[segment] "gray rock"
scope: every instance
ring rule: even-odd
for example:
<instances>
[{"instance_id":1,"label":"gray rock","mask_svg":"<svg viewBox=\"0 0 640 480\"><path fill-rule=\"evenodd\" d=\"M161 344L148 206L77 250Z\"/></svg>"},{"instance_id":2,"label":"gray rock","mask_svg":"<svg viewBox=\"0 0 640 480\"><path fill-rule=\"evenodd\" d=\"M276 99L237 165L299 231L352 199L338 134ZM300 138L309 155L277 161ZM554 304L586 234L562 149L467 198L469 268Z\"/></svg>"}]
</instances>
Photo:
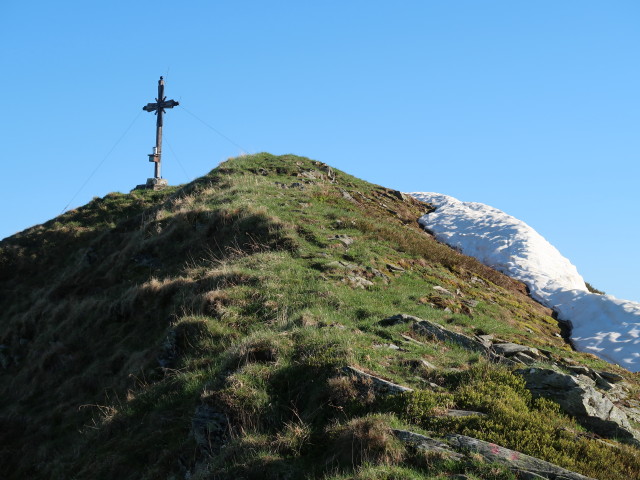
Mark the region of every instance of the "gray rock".
<instances>
[{"instance_id":1,"label":"gray rock","mask_svg":"<svg viewBox=\"0 0 640 480\"><path fill-rule=\"evenodd\" d=\"M426 320L420 320L413 324L413 328L416 332L433 338L440 341L455 343L470 350L485 353L487 352L486 348L479 342L465 335L448 330L436 323Z\"/></svg>"},{"instance_id":2,"label":"gray rock","mask_svg":"<svg viewBox=\"0 0 640 480\"><path fill-rule=\"evenodd\" d=\"M299 173L298 176L312 180L316 180L323 179L324 175L320 172L315 170L307 170Z\"/></svg>"},{"instance_id":3,"label":"gray rock","mask_svg":"<svg viewBox=\"0 0 640 480\"><path fill-rule=\"evenodd\" d=\"M454 294L448 290L440 286L434 286L433 289L434 290L440 294L442 295L449 296L454 296Z\"/></svg>"},{"instance_id":4,"label":"gray rock","mask_svg":"<svg viewBox=\"0 0 640 480\"><path fill-rule=\"evenodd\" d=\"M392 263L387 263L386 266L389 271L396 272L404 272L405 270L404 268Z\"/></svg>"},{"instance_id":5,"label":"gray rock","mask_svg":"<svg viewBox=\"0 0 640 480\"><path fill-rule=\"evenodd\" d=\"M527 471L522 470L518 472L519 474L519 480L546 480L546 477L544 477L535 473ZM555 477L559 480L563 477Z\"/></svg>"},{"instance_id":6,"label":"gray rock","mask_svg":"<svg viewBox=\"0 0 640 480\"><path fill-rule=\"evenodd\" d=\"M598 388L609 391L614 389L616 386L612 383L606 380L596 372L595 371L591 371L592 375L595 377L596 385Z\"/></svg>"},{"instance_id":7,"label":"gray rock","mask_svg":"<svg viewBox=\"0 0 640 480\"><path fill-rule=\"evenodd\" d=\"M396 437L402 442L415 448L418 450L424 450L436 452L442 454L444 458L455 460L460 460L464 458L464 455L453 451L447 443L416 433L404 430L394 429L393 432Z\"/></svg>"},{"instance_id":8,"label":"gray rock","mask_svg":"<svg viewBox=\"0 0 640 480\"><path fill-rule=\"evenodd\" d=\"M498 463L508 466L509 468L518 472L526 472L535 474L543 478L557 480L563 479L572 480L589 480L589 477L570 471L558 466L534 457L529 456L519 452L505 448L496 444L457 434L449 434L444 436L448 444L455 450L462 450L468 452L472 452L481 455L486 461Z\"/></svg>"},{"instance_id":9,"label":"gray rock","mask_svg":"<svg viewBox=\"0 0 640 480\"><path fill-rule=\"evenodd\" d=\"M480 303L476 300L470 299L464 299L463 301L461 302L469 307L474 308Z\"/></svg>"},{"instance_id":10,"label":"gray rock","mask_svg":"<svg viewBox=\"0 0 640 480\"><path fill-rule=\"evenodd\" d=\"M506 466L517 474L518 478L534 480L540 479L557 480L595 480L545 461L503 447L496 444L457 434L446 434L444 441L409 431L394 429L393 433L401 442L418 450L423 450L435 452L447 459L458 460L481 457L486 461L501 464Z\"/></svg>"},{"instance_id":11,"label":"gray rock","mask_svg":"<svg viewBox=\"0 0 640 480\"><path fill-rule=\"evenodd\" d=\"M488 415L481 412L462 410L452 409L448 409L440 416L453 417L465 417L476 416L485 417Z\"/></svg>"},{"instance_id":12,"label":"gray rock","mask_svg":"<svg viewBox=\"0 0 640 480\"><path fill-rule=\"evenodd\" d=\"M423 359L420 359L420 364L424 367L430 369L437 369L437 367L431 363Z\"/></svg>"},{"instance_id":13,"label":"gray rock","mask_svg":"<svg viewBox=\"0 0 640 480\"><path fill-rule=\"evenodd\" d=\"M394 350L405 350L403 349L402 349L398 346L394 344L390 343L386 344L381 344L375 345L372 347L377 348L384 348Z\"/></svg>"},{"instance_id":14,"label":"gray rock","mask_svg":"<svg viewBox=\"0 0 640 480\"><path fill-rule=\"evenodd\" d=\"M403 363L409 366L413 369L424 369L433 370L437 368L436 366L427 361L423 359L411 359L409 360L405 360Z\"/></svg>"},{"instance_id":15,"label":"gray rock","mask_svg":"<svg viewBox=\"0 0 640 480\"><path fill-rule=\"evenodd\" d=\"M594 388L596 382L584 375L575 376L558 372L550 369L529 368L515 371L526 380L526 386L534 396L540 396L551 399L557 402L565 412L574 417L583 425L598 434L610 438L617 438L640 446L640 434L631 425L626 414L619 408L605 395Z\"/></svg>"},{"instance_id":16,"label":"gray rock","mask_svg":"<svg viewBox=\"0 0 640 480\"><path fill-rule=\"evenodd\" d=\"M335 173L333 169L329 166L325 164L323 164L320 169L324 172L325 172L327 177L330 182L334 182L335 180Z\"/></svg>"},{"instance_id":17,"label":"gray rock","mask_svg":"<svg viewBox=\"0 0 640 480\"><path fill-rule=\"evenodd\" d=\"M597 373L603 378L608 381L614 383L620 382L620 381L624 380L624 377L618 374L612 372L602 371L598 371Z\"/></svg>"},{"instance_id":18,"label":"gray rock","mask_svg":"<svg viewBox=\"0 0 640 480\"><path fill-rule=\"evenodd\" d=\"M359 266L355 264L342 261L331 261L333 262L329 262L326 266L330 268L341 269L342 269L349 271L354 271L359 269Z\"/></svg>"},{"instance_id":19,"label":"gray rock","mask_svg":"<svg viewBox=\"0 0 640 480\"><path fill-rule=\"evenodd\" d=\"M350 275L347 277L347 281L355 288L360 288L365 289L369 287L374 285L374 283L367 279L360 276Z\"/></svg>"},{"instance_id":20,"label":"gray rock","mask_svg":"<svg viewBox=\"0 0 640 480\"><path fill-rule=\"evenodd\" d=\"M539 351L535 348L521 345L513 343L508 342L506 343L493 344L491 348L496 354L505 356L509 357L521 352L534 357L539 357L540 355Z\"/></svg>"},{"instance_id":21,"label":"gray rock","mask_svg":"<svg viewBox=\"0 0 640 480\"><path fill-rule=\"evenodd\" d=\"M572 372L572 373L585 375L588 376L593 377L592 371L588 367L580 365L569 365L565 367Z\"/></svg>"},{"instance_id":22,"label":"gray rock","mask_svg":"<svg viewBox=\"0 0 640 480\"><path fill-rule=\"evenodd\" d=\"M365 380L370 381L376 393L385 395L390 394L395 394L414 391L411 388L395 384L383 379L364 372L351 366L347 366L342 369L347 374Z\"/></svg>"},{"instance_id":23,"label":"gray rock","mask_svg":"<svg viewBox=\"0 0 640 480\"><path fill-rule=\"evenodd\" d=\"M226 416L218 412L212 407L206 404L202 404L197 407L191 422L191 432L200 450L204 453L210 455L215 454L225 443L229 428Z\"/></svg>"},{"instance_id":24,"label":"gray rock","mask_svg":"<svg viewBox=\"0 0 640 480\"><path fill-rule=\"evenodd\" d=\"M346 247L347 247L354 243L354 239L344 234L337 234L335 235L327 238L330 240L335 240L341 243Z\"/></svg>"},{"instance_id":25,"label":"gray rock","mask_svg":"<svg viewBox=\"0 0 640 480\"><path fill-rule=\"evenodd\" d=\"M423 342L419 342L419 341L407 335L402 334L400 335L406 342L411 343L418 345L424 346L425 345Z\"/></svg>"},{"instance_id":26,"label":"gray rock","mask_svg":"<svg viewBox=\"0 0 640 480\"><path fill-rule=\"evenodd\" d=\"M367 272L375 276L376 277L381 278L387 284L390 279L391 278L380 271L370 266L367 266L366 269Z\"/></svg>"},{"instance_id":27,"label":"gray rock","mask_svg":"<svg viewBox=\"0 0 640 480\"><path fill-rule=\"evenodd\" d=\"M399 191L388 189L387 192L398 199L402 201L408 201L411 197Z\"/></svg>"},{"instance_id":28,"label":"gray rock","mask_svg":"<svg viewBox=\"0 0 640 480\"><path fill-rule=\"evenodd\" d=\"M492 335L476 335L475 338L478 341L486 348L490 348L493 342L494 336Z\"/></svg>"},{"instance_id":29,"label":"gray rock","mask_svg":"<svg viewBox=\"0 0 640 480\"><path fill-rule=\"evenodd\" d=\"M525 365L531 365L533 364L537 361L532 357L523 352L518 352L510 358L514 360Z\"/></svg>"}]
</instances>

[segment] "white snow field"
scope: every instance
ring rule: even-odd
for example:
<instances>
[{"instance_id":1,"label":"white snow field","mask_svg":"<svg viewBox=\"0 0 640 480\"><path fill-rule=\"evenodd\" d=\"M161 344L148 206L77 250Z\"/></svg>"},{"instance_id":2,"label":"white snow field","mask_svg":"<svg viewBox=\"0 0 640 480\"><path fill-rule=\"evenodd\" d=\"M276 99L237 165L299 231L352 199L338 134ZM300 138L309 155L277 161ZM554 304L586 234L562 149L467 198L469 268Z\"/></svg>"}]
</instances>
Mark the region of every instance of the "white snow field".
<instances>
[{"instance_id":1,"label":"white snow field","mask_svg":"<svg viewBox=\"0 0 640 480\"><path fill-rule=\"evenodd\" d=\"M532 228L523 222L495 208L479 203L463 202L446 195L427 192L417 192L409 194L420 200L432 204L437 210L420 218L419 223L440 241L447 244L493 268L525 283L528 287L533 298L557 312L559 319L569 321L572 326L571 339L577 349L594 354L611 363L615 363L633 372L640 372L640 303L617 299L613 296L590 293L576 268L553 246Z\"/></svg>"}]
</instances>

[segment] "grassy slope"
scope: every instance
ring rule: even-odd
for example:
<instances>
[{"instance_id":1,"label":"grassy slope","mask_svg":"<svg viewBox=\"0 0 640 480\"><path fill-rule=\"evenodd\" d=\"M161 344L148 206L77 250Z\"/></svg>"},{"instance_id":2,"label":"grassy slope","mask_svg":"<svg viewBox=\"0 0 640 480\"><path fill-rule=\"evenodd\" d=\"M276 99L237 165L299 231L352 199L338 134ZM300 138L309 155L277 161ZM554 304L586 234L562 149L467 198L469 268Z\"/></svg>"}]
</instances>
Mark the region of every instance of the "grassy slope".
<instances>
[{"instance_id":1,"label":"grassy slope","mask_svg":"<svg viewBox=\"0 0 640 480\"><path fill-rule=\"evenodd\" d=\"M301 157L260 154L231 160L189 185L162 191L111 195L0 242L0 345L5 368L0 371L0 462L3 478L182 478L185 470L196 471L196 478L437 478L447 472L464 472L483 478L510 478L510 474L492 466L446 463L405 449L388 434L390 426L437 432L458 431L503 444L591 476L624 480L640 469L636 450L625 446L614 449L592 439L550 403L533 401L515 376L460 348L418 338L424 345L403 341L401 334L413 335L407 326L379 327L377 321L400 312L430 319L465 333L492 333L503 339L538 347L598 368L614 368L590 356L571 351L559 335L560 329L548 311L527 297L524 286L438 243L419 229L416 220L429 206L337 171L332 182L324 165ZM224 449L198 447L190 430L193 413L202 404L229 419ZM411 395L382 399L339 374L344 365L354 365L417 390ZM489 412L486 418L438 419L432 414L450 405ZM436 284L480 302L473 308L432 290ZM415 364L421 357L439 367L430 371ZM374 284L360 289L353 277L367 279ZM355 241L347 247L335 235L347 235ZM429 381L445 387L436 393L428 388Z\"/></svg>"}]
</instances>

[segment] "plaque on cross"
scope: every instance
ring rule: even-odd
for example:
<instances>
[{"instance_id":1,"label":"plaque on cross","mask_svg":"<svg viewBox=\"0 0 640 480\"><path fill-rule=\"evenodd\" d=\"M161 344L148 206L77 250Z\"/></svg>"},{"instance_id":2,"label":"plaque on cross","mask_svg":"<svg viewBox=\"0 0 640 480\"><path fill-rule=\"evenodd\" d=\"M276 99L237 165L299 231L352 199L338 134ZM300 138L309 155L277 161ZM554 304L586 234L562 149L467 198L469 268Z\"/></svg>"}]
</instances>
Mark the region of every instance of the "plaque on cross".
<instances>
[{"instance_id":1,"label":"plaque on cross","mask_svg":"<svg viewBox=\"0 0 640 480\"><path fill-rule=\"evenodd\" d=\"M164 96L164 78L161 76L158 82L158 96L155 103L149 103L143 107L143 110L149 112L155 112L157 117L156 124L156 145L152 154L149 154L149 161L155 163L154 174L154 180L158 181L161 177L161 162L162 140L163 114L166 113L165 109L174 107L179 105L179 102L172 100L166 100L166 96Z\"/></svg>"}]
</instances>

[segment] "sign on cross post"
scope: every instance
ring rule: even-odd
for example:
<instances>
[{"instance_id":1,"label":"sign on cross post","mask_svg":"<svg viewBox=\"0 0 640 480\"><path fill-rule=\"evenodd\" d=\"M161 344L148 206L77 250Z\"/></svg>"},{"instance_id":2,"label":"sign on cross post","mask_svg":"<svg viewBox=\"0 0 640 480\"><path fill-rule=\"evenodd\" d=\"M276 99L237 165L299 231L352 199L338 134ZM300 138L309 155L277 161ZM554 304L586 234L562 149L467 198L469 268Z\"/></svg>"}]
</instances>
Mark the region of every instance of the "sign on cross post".
<instances>
[{"instance_id":1,"label":"sign on cross post","mask_svg":"<svg viewBox=\"0 0 640 480\"><path fill-rule=\"evenodd\" d=\"M161 180L161 163L163 115L166 108L172 108L179 105L179 102L172 100L166 100L166 96L164 96L164 78L161 76L158 83L158 96L155 103L149 103L143 107L143 110L149 112L155 112L157 117L156 126L156 145L153 153L148 155L150 162L154 162L155 166L153 179L148 179L147 184L148 187L153 187L157 185L166 185L166 181Z\"/></svg>"}]
</instances>

